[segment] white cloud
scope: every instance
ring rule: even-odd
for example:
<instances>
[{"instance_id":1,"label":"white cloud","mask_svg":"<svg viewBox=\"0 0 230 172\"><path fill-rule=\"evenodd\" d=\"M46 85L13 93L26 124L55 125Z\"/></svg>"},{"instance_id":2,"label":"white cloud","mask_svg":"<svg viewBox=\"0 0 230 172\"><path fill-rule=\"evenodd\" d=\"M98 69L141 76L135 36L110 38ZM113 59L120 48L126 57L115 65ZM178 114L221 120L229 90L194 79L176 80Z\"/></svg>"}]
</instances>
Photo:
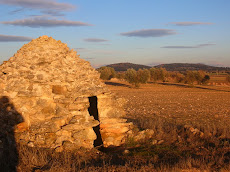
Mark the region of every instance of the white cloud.
<instances>
[{"instance_id":1,"label":"white cloud","mask_svg":"<svg viewBox=\"0 0 230 172\"><path fill-rule=\"evenodd\" d=\"M20 20L10 21L0 22L3 24L18 26L25 26L34 28L41 27L51 27L68 26L93 26L90 24L78 21L60 20L54 19L50 19L42 17L32 17L34 18L29 18Z\"/></svg>"},{"instance_id":2,"label":"white cloud","mask_svg":"<svg viewBox=\"0 0 230 172\"><path fill-rule=\"evenodd\" d=\"M178 26L187 26L202 25L211 25L215 23L205 22L172 22L169 24L172 24Z\"/></svg>"},{"instance_id":3,"label":"white cloud","mask_svg":"<svg viewBox=\"0 0 230 172\"><path fill-rule=\"evenodd\" d=\"M120 33L120 35L130 37L146 37L144 38L149 37L161 37L171 35L178 34L174 31L176 30L164 29L143 29L141 30L132 31L128 32Z\"/></svg>"},{"instance_id":4,"label":"white cloud","mask_svg":"<svg viewBox=\"0 0 230 172\"><path fill-rule=\"evenodd\" d=\"M77 52L90 54L97 55L111 55L118 54L122 54L125 52L113 50L96 49L81 48L74 48Z\"/></svg>"},{"instance_id":5,"label":"white cloud","mask_svg":"<svg viewBox=\"0 0 230 172\"><path fill-rule=\"evenodd\" d=\"M0 42L21 42L30 41L34 38L21 36L5 35L0 35Z\"/></svg>"}]
</instances>

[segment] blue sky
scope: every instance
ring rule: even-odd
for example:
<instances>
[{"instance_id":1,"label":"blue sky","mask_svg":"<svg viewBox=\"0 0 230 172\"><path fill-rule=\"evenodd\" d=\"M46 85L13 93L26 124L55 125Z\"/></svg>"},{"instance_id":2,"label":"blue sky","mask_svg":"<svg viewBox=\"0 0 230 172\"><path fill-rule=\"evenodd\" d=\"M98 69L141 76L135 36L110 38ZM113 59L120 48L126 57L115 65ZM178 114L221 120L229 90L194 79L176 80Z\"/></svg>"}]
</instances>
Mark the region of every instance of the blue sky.
<instances>
[{"instance_id":1,"label":"blue sky","mask_svg":"<svg viewBox=\"0 0 230 172\"><path fill-rule=\"evenodd\" d=\"M107 64L123 62L128 62L149 65L153 65L165 63L201 63L218 66L226 66L230 67L230 0L166 0L162 1L158 0L102 0L98 1L92 0L23 0L0 0L0 62L7 60L24 44L29 42L32 38L36 38L42 35L47 35L68 44L70 48L76 49L81 58L88 60L95 67Z\"/></svg>"}]
</instances>

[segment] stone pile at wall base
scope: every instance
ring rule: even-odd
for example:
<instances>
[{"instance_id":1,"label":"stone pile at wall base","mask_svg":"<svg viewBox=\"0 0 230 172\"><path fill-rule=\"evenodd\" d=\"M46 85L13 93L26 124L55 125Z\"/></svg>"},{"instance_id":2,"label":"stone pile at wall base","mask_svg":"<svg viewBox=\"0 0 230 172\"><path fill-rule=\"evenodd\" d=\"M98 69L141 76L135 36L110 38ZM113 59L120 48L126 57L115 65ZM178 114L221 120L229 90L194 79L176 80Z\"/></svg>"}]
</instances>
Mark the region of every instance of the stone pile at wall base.
<instances>
[{"instance_id":1,"label":"stone pile at wall base","mask_svg":"<svg viewBox=\"0 0 230 172\"><path fill-rule=\"evenodd\" d=\"M104 146L118 146L125 142L126 133L130 130L131 124L126 122L123 118L124 112L122 108L123 100L115 97L105 86L99 79L99 73L93 69L87 61L80 59L76 51L69 49L66 44L47 36L42 36L25 45L11 58L0 66L0 98L8 99L7 105L0 115L5 115L9 116L13 114L20 116L23 120L16 122L14 127L15 137L18 142L32 146L50 148L61 150L65 149L69 150L81 147L90 148L94 147L94 143L99 134ZM95 128L99 128L99 133L95 133ZM92 109L91 104L95 105L96 109ZM93 100L96 102L89 102Z\"/></svg>"}]
</instances>

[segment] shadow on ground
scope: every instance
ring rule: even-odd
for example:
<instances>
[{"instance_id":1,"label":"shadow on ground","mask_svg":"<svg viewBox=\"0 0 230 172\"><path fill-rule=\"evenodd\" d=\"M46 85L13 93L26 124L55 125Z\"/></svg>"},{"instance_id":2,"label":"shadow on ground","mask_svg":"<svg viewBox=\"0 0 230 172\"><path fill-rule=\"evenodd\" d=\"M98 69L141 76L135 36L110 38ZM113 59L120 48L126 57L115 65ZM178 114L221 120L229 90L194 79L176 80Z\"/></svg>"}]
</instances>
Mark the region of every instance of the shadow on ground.
<instances>
[{"instance_id":1,"label":"shadow on ground","mask_svg":"<svg viewBox=\"0 0 230 172\"><path fill-rule=\"evenodd\" d=\"M14 106L10 101L8 97L4 96L0 98L0 171L3 172L16 172L16 168L18 164L18 153L16 145L14 131L14 127L18 124L24 121L23 118L20 113L18 113Z\"/></svg>"},{"instance_id":2,"label":"shadow on ground","mask_svg":"<svg viewBox=\"0 0 230 172\"><path fill-rule=\"evenodd\" d=\"M229 90L225 90L212 88L204 87L203 86L191 85L180 84L174 83L159 83L157 84L164 85L175 86L179 87L190 88L196 88L206 90L218 91L225 92L230 92Z\"/></svg>"},{"instance_id":3,"label":"shadow on ground","mask_svg":"<svg viewBox=\"0 0 230 172\"><path fill-rule=\"evenodd\" d=\"M114 82L107 82L109 81L105 82L106 85L117 86L125 87L132 88L130 86L125 84Z\"/></svg>"}]
</instances>

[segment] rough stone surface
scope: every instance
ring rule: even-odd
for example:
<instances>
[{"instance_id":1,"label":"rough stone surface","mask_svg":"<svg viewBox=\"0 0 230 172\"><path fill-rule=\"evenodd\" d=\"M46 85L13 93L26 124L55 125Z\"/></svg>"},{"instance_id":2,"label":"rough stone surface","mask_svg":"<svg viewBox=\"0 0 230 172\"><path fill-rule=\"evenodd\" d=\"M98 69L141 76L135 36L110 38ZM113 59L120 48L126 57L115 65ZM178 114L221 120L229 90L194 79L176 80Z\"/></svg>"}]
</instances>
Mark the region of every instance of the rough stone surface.
<instances>
[{"instance_id":1,"label":"rough stone surface","mask_svg":"<svg viewBox=\"0 0 230 172\"><path fill-rule=\"evenodd\" d=\"M151 138L153 138L154 134L154 131L150 129L146 129L146 130L141 131L137 133L138 134L134 136L134 140L138 142L138 141L142 141L147 140Z\"/></svg>"},{"instance_id":2,"label":"rough stone surface","mask_svg":"<svg viewBox=\"0 0 230 172\"><path fill-rule=\"evenodd\" d=\"M130 130L131 124L122 119L124 112L122 108L123 100L115 97L105 86L99 79L99 73L94 70L87 61L80 59L75 50L68 49L67 45L48 36L42 36L25 45L11 58L0 66L0 99L6 101L0 105L3 106L8 103L8 107L1 111L1 116L7 116L10 120L12 124L8 126L14 129L16 141L25 143L29 146L35 146L53 148L57 149L57 151L73 149L79 147L93 148L94 140L98 137L94 132L93 127L100 125L100 132L104 146L120 146L125 140L126 133ZM98 116L89 111L90 104L89 97L97 97Z\"/></svg>"}]
</instances>

